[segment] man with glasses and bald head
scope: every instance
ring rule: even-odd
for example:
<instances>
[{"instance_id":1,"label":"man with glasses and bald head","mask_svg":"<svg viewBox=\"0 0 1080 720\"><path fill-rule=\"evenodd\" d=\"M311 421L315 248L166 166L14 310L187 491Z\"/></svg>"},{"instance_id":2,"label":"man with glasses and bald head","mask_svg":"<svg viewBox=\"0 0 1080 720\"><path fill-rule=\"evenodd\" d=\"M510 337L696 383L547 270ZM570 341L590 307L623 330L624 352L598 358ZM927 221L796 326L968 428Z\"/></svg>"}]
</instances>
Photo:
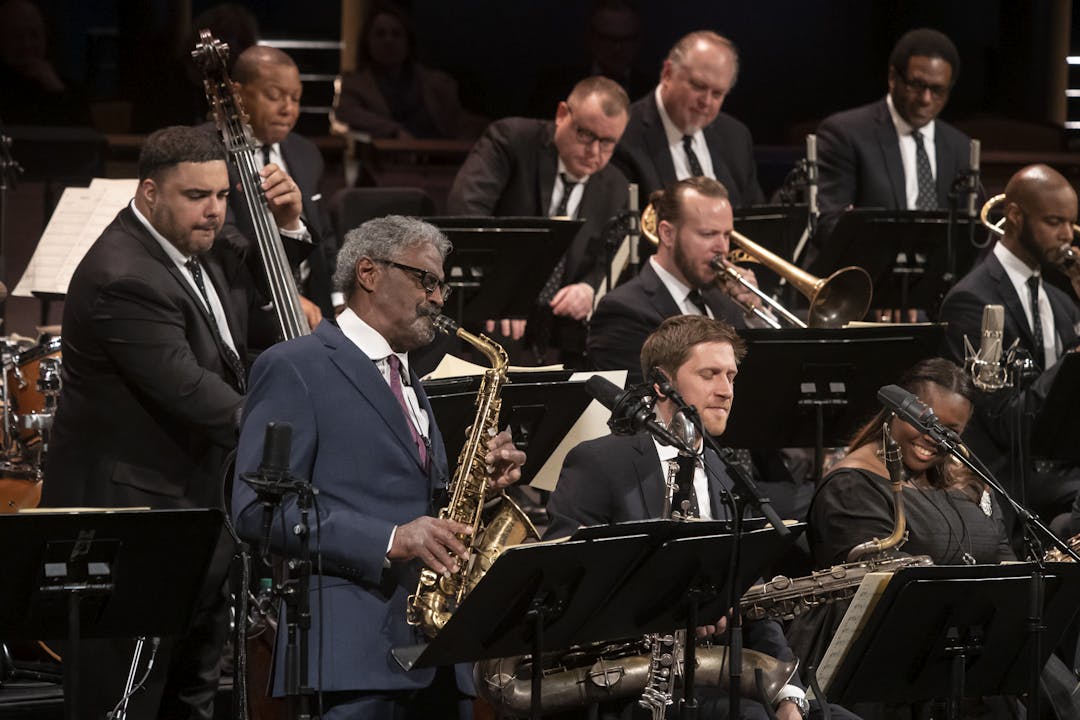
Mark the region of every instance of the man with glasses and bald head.
<instances>
[{"instance_id":1,"label":"man with glasses and bald head","mask_svg":"<svg viewBox=\"0 0 1080 720\"><path fill-rule=\"evenodd\" d=\"M534 319L543 325L554 315L550 346L558 348L561 361L569 365L581 366L585 337L584 321L592 311L595 292L604 276L601 231L607 221L627 206L627 181L620 171L609 165L612 153L627 124L629 100L625 92L615 81L598 76L579 81L565 101L559 102L553 122L515 117L492 122L474 147L454 180L448 199L448 212L455 215L562 217L580 218L585 222L539 296ZM501 334L513 340L521 339L526 330L525 320L499 321ZM530 332L529 344L543 352L546 339Z\"/></svg>"},{"instance_id":2,"label":"man with glasses and bald head","mask_svg":"<svg viewBox=\"0 0 1080 720\"><path fill-rule=\"evenodd\" d=\"M938 118L946 104L959 72L959 55L950 39L936 30L921 27L902 35L891 52L888 71L888 92L886 97L871 104L831 115L818 127L819 199L824 228L832 228L839 214L850 207L872 207L896 210L927 210L947 208L949 190L959 171L969 166L969 137Z\"/></svg>"}]
</instances>

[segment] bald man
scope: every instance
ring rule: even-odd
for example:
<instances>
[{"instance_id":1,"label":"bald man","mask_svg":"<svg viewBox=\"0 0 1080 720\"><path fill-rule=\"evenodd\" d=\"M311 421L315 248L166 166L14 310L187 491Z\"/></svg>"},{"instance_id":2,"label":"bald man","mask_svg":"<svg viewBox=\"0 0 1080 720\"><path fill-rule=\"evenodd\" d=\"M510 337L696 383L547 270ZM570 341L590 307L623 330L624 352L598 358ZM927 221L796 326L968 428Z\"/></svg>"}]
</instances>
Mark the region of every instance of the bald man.
<instances>
[{"instance_id":1,"label":"bald man","mask_svg":"<svg viewBox=\"0 0 1080 720\"><path fill-rule=\"evenodd\" d=\"M1080 309L1069 295L1043 280L1042 272L1073 239L1072 224L1077 221L1077 194L1061 174L1046 165L1031 165L1017 172L1006 185L1004 234L983 261L974 268L946 295L940 318L947 323L948 352L960 363L965 357L963 337L967 336L976 347L980 343L982 310L987 303L1005 306L1003 348L1008 348L1018 339L1020 349L1032 357L1040 373L1023 387L1018 399L1013 389L983 394L976 404L976 412L965 433L965 440L1010 491L1047 520L1068 511L1080 488L1080 466L1037 459L1025 465L1026 482L1022 488L1018 483L1019 468L1010 463L1010 440L1013 436L1017 402L1036 412L1043 406L1064 354L1075 351L1080 340Z\"/></svg>"},{"instance_id":2,"label":"bald man","mask_svg":"<svg viewBox=\"0 0 1080 720\"><path fill-rule=\"evenodd\" d=\"M301 224L298 228L279 228L295 275L299 276L298 288L309 324L314 327L323 316L333 317L334 302L331 297L331 276L338 245L323 204L320 188L324 167L322 155L313 143L293 131L299 116L299 105L303 89L297 65L289 55L275 48L257 45L248 48L238 56L233 71L233 78L257 143L256 162L261 166L277 166L286 172L300 189L303 201ZM251 310L251 328L249 334L249 346L253 355L279 340L276 313L261 298ZM228 223L233 224L251 243L255 243L254 228L242 192L230 193ZM235 191L240 181L235 167L230 163L230 184ZM261 267L252 265L253 276L260 279L265 276ZM255 252L248 255L256 265L260 260Z\"/></svg>"},{"instance_id":3,"label":"bald man","mask_svg":"<svg viewBox=\"0 0 1080 720\"><path fill-rule=\"evenodd\" d=\"M670 186L677 181L700 175L718 180L727 188L732 206L737 208L765 202L758 182L751 134L745 125L720 110L737 79L739 63L737 50L731 40L710 31L698 31L686 35L674 45L663 64L659 86L631 106L629 123L615 151L612 163L621 169L631 183L638 183L642 198Z\"/></svg>"}]
</instances>

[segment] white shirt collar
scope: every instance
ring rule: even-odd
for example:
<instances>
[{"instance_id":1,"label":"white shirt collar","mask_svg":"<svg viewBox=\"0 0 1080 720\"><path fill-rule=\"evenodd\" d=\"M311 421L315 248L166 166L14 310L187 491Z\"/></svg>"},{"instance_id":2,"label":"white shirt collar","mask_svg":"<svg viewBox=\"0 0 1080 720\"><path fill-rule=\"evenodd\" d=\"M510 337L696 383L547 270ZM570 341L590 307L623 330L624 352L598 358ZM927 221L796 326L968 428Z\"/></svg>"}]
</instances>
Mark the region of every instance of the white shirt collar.
<instances>
[{"instance_id":1,"label":"white shirt collar","mask_svg":"<svg viewBox=\"0 0 1080 720\"><path fill-rule=\"evenodd\" d=\"M687 297L692 288L681 281L677 277L661 266L654 256L649 258L650 264L667 290L683 312L686 312ZM696 309L694 314L697 314Z\"/></svg>"},{"instance_id":2,"label":"white shirt collar","mask_svg":"<svg viewBox=\"0 0 1080 720\"><path fill-rule=\"evenodd\" d=\"M903 137L910 137L915 129L911 124L904 120L895 107L891 94L887 94L886 99L887 107L898 136ZM919 130L923 139L924 143L934 143L936 119L928 123Z\"/></svg>"},{"instance_id":3,"label":"white shirt collar","mask_svg":"<svg viewBox=\"0 0 1080 720\"><path fill-rule=\"evenodd\" d=\"M1032 274L1039 275L1041 270L1038 268L1032 269L1021 259L1001 242L997 241L992 251L1014 283L1023 285Z\"/></svg>"},{"instance_id":4,"label":"white shirt collar","mask_svg":"<svg viewBox=\"0 0 1080 720\"><path fill-rule=\"evenodd\" d=\"M561 156L559 155L557 165L557 173L556 177L557 181L561 182L561 175L565 174L570 181L583 186L588 180L590 176L588 175L578 178L569 172Z\"/></svg>"},{"instance_id":5,"label":"white shirt collar","mask_svg":"<svg viewBox=\"0 0 1080 720\"><path fill-rule=\"evenodd\" d=\"M160 245L169 258L179 267L185 267L187 260L191 257L184 254L171 242L158 232L145 216L141 213L133 198L128 205L135 216L146 229L149 233Z\"/></svg>"},{"instance_id":6,"label":"white shirt collar","mask_svg":"<svg viewBox=\"0 0 1080 720\"><path fill-rule=\"evenodd\" d=\"M661 86L658 84L654 92L657 106L661 120L669 146L682 143L682 139L686 133L676 126L667 112L662 100L661 93ZM702 130L698 129L696 132L691 134L696 139L697 135L702 134Z\"/></svg>"},{"instance_id":7,"label":"white shirt collar","mask_svg":"<svg viewBox=\"0 0 1080 720\"><path fill-rule=\"evenodd\" d=\"M405 377L409 377L409 363L407 353L395 353L387 341L381 334L362 319L351 309L351 308L347 308L338 315L337 320L339 327L345 336L373 361L382 361L392 354L396 354L400 360Z\"/></svg>"}]
</instances>

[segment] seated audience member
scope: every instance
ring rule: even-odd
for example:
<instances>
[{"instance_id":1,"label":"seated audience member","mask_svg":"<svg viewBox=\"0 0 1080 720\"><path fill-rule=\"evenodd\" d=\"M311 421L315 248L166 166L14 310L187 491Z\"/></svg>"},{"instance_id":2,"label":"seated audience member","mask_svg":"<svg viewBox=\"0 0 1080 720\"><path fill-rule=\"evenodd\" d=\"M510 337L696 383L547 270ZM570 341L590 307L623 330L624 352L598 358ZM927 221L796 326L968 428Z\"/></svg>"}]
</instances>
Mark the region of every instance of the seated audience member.
<instances>
[{"instance_id":1,"label":"seated audience member","mask_svg":"<svg viewBox=\"0 0 1080 720\"><path fill-rule=\"evenodd\" d=\"M939 319L948 323L946 336L949 355L957 362L965 361L964 336L979 346L984 306L992 304L1004 306L1003 348L1008 349L1018 340L1018 349L1034 362L1034 377L1023 377L1019 394L1013 389L979 393L975 413L964 439L1012 494L1048 521L1069 511L1080 494L1080 464L1030 455L1028 437L1034 417L1043 407L1066 354L1075 351L1080 343L1080 308L1068 294L1043 280L1043 270L1058 262L1064 249L1073 241L1072 225L1077 219L1077 195L1064 176L1046 165L1031 165L1020 170L1006 183L1003 234L986 257L955 285L943 301ZM1023 448L1016 446L1018 406L1025 409ZM1013 457L1022 449L1026 461L1022 467Z\"/></svg>"},{"instance_id":2,"label":"seated audience member","mask_svg":"<svg viewBox=\"0 0 1080 720\"><path fill-rule=\"evenodd\" d=\"M541 291L527 343L541 358L549 344L559 349L560 361L575 368L584 366L585 322L592 312L595 293L605 275L602 236L606 223L627 206L627 183L621 172L609 164L613 148L626 127L628 98L620 86L607 78L591 77L577 83L565 101L559 101L553 122L526 118L506 118L491 124L475 145L456 177L448 196L448 212L457 215L567 217L585 221ZM524 321L512 321L502 333L516 340L527 330ZM552 328L552 314L558 319Z\"/></svg>"},{"instance_id":3,"label":"seated audience member","mask_svg":"<svg viewBox=\"0 0 1080 720\"><path fill-rule=\"evenodd\" d=\"M732 206L737 208L765 202L758 181L751 134L744 124L720 111L727 94L734 88L739 66L738 52L731 40L710 31L698 31L686 35L675 44L664 61L659 84L655 90L632 104L627 129L615 152L613 163L622 170L630 182L638 183L642 198L691 176L705 176L716 179L727 188Z\"/></svg>"},{"instance_id":4,"label":"seated audience member","mask_svg":"<svg viewBox=\"0 0 1080 720\"><path fill-rule=\"evenodd\" d=\"M350 130L366 133L375 138L450 138L470 135L468 121L461 107L456 82L446 73L426 67L416 59L416 39L405 11L392 3L379 1L370 4L358 41L356 70L339 77L331 122L346 126Z\"/></svg>"}]
</instances>

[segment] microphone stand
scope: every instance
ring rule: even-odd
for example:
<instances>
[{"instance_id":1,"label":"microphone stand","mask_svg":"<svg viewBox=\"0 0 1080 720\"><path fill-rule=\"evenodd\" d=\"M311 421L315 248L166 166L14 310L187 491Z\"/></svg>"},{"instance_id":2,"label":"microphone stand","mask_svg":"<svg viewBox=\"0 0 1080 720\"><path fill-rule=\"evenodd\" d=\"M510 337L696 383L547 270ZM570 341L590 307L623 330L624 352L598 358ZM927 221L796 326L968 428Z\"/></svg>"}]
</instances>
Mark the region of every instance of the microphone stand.
<instances>
[{"instance_id":1,"label":"microphone stand","mask_svg":"<svg viewBox=\"0 0 1080 720\"><path fill-rule=\"evenodd\" d=\"M4 134L0 125L0 284L6 283L6 243L5 238L7 199L7 192L9 188L14 188L18 177L24 170L14 158L11 152L12 140ZM6 317L6 293L4 298L0 299L0 322Z\"/></svg>"},{"instance_id":2,"label":"microphone stand","mask_svg":"<svg viewBox=\"0 0 1080 720\"><path fill-rule=\"evenodd\" d=\"M714 451L725 466L735 485L735 492L726 492L732 509L731 525L732 541L727 589L728 618L729 706L729 718L740 718L741 695L742 619L739 599L736 595L735 581L738 577L743 526L742 519L747 500L758 508L781 537L789 536L790 532L773 508L768 498L762 495L753 481L731 458L731 450L721 447L705 429L696 408L687 403L670 383L662 383L662 393L696 426L705 445ZM687 611L687 640L684 652L683 693L680 720L694 720L697 716L697 702L694 696L694 665L696 661L696 646L697 610L702 590L690 589ZM703 461L703 465L708 473L708 464ZM718 486L724 487L717 477Z\"/></svg>"},{"instance_id":3,"label":"microphone stand","mask_svg":"<svg viewBox=\"0 0 1080 720\"><path fill-rule=\"evenodd\" d=\"M309 641L311 618L309 590L312 565L310 547L310 529L308 517L318 490L309 483L288 473L269 472L262 469L256 473L245 473L243 478L256 492L263 509L263 526L260 541L260 555L268 563L273 514L282 507L286 495L294 493L301 518L291 529L299 544L299 557L287 560L288 577L274 588L274 594L285 601L287 621L287 644L285 650L285 694L289 699L290 717L300 720L310 720L312 716L312 698L314 691L308 682L309 666Z\"/></svg>"},{"instance_id":4,"label":"microphone stand","mask_svg":"<svg viewBox=\"0 0 1080 720\"><path fill-rule=\"evenodd\" d=\"M966 448L954 432L947 430L934 421L923 429L944 449L1008 502L1024 526L1024 535L1036 569L1031 574L1028 629L1032 639L1031 669L1029 697L1029 711L1031 717L1039 717L1040 707L1040 676L1042 667L1040 661L1045 599L1045 566L1038 534L1049 539L1051 543L1074 561L1080 563L1080 556L1065 542L1059 538L1022 504L1014 500L977 457Z\"/></svg>"}]
</instances>

